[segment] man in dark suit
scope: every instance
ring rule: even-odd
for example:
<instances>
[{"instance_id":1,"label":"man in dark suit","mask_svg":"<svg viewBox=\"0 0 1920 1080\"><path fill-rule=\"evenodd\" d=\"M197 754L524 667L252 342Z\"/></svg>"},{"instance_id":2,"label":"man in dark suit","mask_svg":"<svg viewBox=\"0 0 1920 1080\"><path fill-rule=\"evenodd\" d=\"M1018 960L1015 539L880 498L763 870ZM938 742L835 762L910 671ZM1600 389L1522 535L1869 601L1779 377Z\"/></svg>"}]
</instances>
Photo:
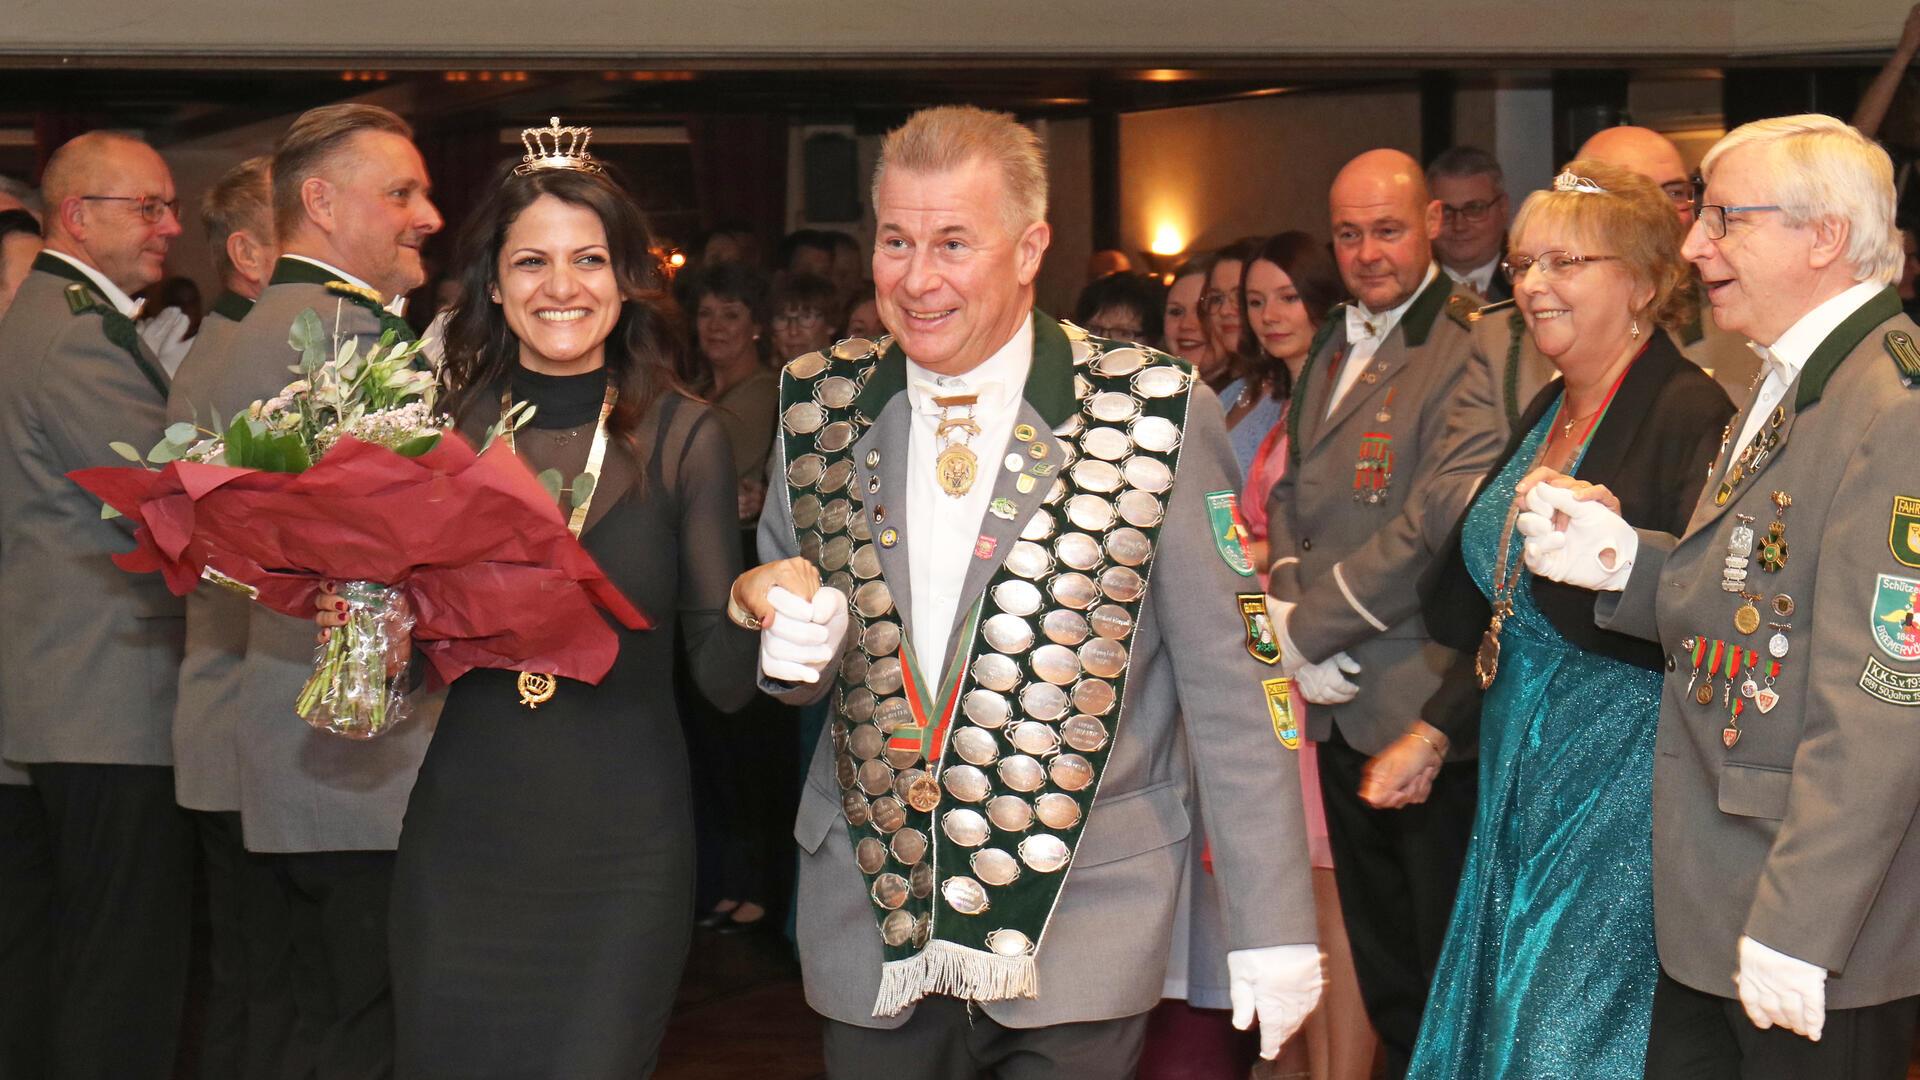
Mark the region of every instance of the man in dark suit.
<instances>
[{"instance_id":1,"label":"man in dark suit","mask_svg":"<svg viewBox=\"0 0 1920 1080\"><path fill-rule=\"evenodd\" d=\"M1511 285L1497 267L1505 249L1510 204L1503 185L1503 171L1496 157L1477 147L1462 145L1446 149L1428 165L1427 174L1432 196L1442 204L1442 228L1432 241L1434 258L1447 276L1490 302L1512 298Z\"/></svg>"},{"instance_id":2,"label":"man in dark suit","mask_svg":"<svg viewBox=\"0 0 1920 1080\"><path fill-rule=\"evenodd\" d=\"M66 478L72 469L125 464L108 446L117 440L150 447L163 433L167 378L134 331L132 294L161 278L169 243L181 231L169 168L149 145L118 135L90 132L56 150L46 169L47 240L0 330L0 654L0 756L27 766L44 820L52 869L50 987L43 1005L46 1073L65 1078L171 1076L188 964L193 847L190 825L174 804L170 725L182 640L182 606L157 576L125 574L109 558L132 547L125 522L103 521L99 503ZM9 985L5 1013L36 1006L34 991Z\"/></svg>"},{"instance_id":3,"label":"man in dark suit","mask_svg":"<svg viewBox=\"0 0 1920 1080\"><path fill-rule=\"evenodd\" d=\"M231 699L239 757L238 788L245 847L268 856L292 917L293 989L298 1016L296 1044L316 1048L319 1075L378 1075L392 1069L392 1021L386 941L387 891L402 815L433 725L430 711L373 742L354 742L314 730L299 720L293 703L313 668L313 624L251 605L237 691ZM418 246L443 223L430 200L426 169L404 120L387 110L361 104L310 109L279 139L271 164L274 228L280 253L265 290L208 370L186 372L198 408L218 408L223 417L278 393L293 378L289 328L302 311L313 309L343 336L358 338L363 352L387 330L412 338L391 301L425 282Z\"/></svg>"}]
</instances>

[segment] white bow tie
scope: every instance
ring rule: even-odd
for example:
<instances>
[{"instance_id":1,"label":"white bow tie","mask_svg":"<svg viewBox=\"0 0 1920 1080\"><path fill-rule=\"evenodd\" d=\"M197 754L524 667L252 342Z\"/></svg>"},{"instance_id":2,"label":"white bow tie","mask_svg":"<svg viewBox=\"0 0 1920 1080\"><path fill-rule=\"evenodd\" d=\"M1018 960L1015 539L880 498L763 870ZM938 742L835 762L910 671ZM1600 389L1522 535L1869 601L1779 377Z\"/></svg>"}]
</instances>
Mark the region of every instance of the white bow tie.
<instances>
[{"instance_id":1,"label":"white bow tie","mask_svg":"<svg viewBox=\"0 0 1920 1080\"><path fill-rule=\"evenodd\" d=\"M1354 304L1345 308L1347 341L1351 344L1360 340L1369 339L1378 336L1379 330L1384 321L1380 316L1369 315L1362 312L1358 305Z\"/></svg>"}]
</instances>

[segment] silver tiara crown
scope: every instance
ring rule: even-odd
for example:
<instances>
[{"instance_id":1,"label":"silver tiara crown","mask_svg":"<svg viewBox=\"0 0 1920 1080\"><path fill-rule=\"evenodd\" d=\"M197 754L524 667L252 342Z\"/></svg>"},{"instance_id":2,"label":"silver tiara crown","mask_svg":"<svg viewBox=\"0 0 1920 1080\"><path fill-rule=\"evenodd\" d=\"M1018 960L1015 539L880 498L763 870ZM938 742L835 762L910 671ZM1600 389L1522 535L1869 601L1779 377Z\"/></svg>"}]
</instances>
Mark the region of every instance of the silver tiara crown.
<instances>
[{"instance_id":1,"label":"silver tiara crown","mask_svg":"<svg viewBox=\"0 0 1920 1080\"><path fill-rule=\"evenodd\" d=\"M593 134L590 127L561 126L558 116L554 116L547 127L524 129L521 136L526 152L521 162L513 170L515 175L522 176L538 171L558 169L595 173L601 172L602 168L587 150Z\"/></svg>"},{"instance_id":2,"label":"silver tiara crown","mask_svg":"<svg viewBox=\"0 0 1920 1080\"><path fill-rule=\"evenodd\" d=\"M1608 191L1589 178L1579 176L1569 172L1562 172L1553 181L1553 190L1563 192L1576 192L1590 194L1604 194Z\"/></svg>"}]
</instances>

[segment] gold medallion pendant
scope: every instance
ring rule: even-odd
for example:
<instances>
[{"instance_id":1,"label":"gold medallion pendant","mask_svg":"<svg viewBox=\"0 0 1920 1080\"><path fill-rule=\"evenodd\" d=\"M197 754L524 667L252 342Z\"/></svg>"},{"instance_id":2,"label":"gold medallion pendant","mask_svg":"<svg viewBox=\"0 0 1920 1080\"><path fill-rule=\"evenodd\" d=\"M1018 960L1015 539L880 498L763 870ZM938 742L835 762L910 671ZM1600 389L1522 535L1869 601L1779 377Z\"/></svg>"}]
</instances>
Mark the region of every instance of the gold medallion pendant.
<instances>
[{"instance_id":1,"label":"gold medallion pendant","mask_svg":"<svg viewBox=\"0 0 1920 1080\"><path fill-rule=\"evenodd\" d=\"M530 709L535 709L554 698L557 687L557 679L551 673L523 672L518 673L517 686L520 697L520 703Z\"/></svg>"},{"instance_id":2,"label":"gold medallion pendant","mask_svg":"<svg viewBox=\"0 0 1920 1080\"><path fill-rule=\"evenodd\" d=\"M963 444L952 444L941 450L936 459L936 474L941 489L950 496L960 497L968 492L977 474L977 459L974 453Z\"/></svg>"}]
</instances>

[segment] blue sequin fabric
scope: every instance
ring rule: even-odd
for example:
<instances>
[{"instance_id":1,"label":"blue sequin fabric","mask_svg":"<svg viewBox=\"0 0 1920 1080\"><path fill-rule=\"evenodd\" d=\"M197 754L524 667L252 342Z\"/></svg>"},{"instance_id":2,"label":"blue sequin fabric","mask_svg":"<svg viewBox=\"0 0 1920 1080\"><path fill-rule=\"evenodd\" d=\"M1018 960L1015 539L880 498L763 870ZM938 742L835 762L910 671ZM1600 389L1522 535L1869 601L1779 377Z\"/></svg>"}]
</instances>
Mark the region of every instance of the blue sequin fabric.
<instances>
[{"instance_id":1,"label":"blue sequin fabric","mask_svg":"<svg viewBox=\"0 0 1920 1080\"><path fill-rule=\"evenodd\" d=\"M1562 637L1535 606L1524 565L1504 624L1498 673L1482 704L1478 821L1409 1074L1422 1080L1518 1080L1525 1077L1637 1080L1642 1076L1657 967L1652 910L1651 785L1661 677L1654 672L1580 650ZM1461 538L1465 561L1481 590L1490 596L1509 502L1553 421L1550 411L1472 507ZM1510 562L1520 563L1521 539L1510 543Z\"/></svg>"}]
</instances>

